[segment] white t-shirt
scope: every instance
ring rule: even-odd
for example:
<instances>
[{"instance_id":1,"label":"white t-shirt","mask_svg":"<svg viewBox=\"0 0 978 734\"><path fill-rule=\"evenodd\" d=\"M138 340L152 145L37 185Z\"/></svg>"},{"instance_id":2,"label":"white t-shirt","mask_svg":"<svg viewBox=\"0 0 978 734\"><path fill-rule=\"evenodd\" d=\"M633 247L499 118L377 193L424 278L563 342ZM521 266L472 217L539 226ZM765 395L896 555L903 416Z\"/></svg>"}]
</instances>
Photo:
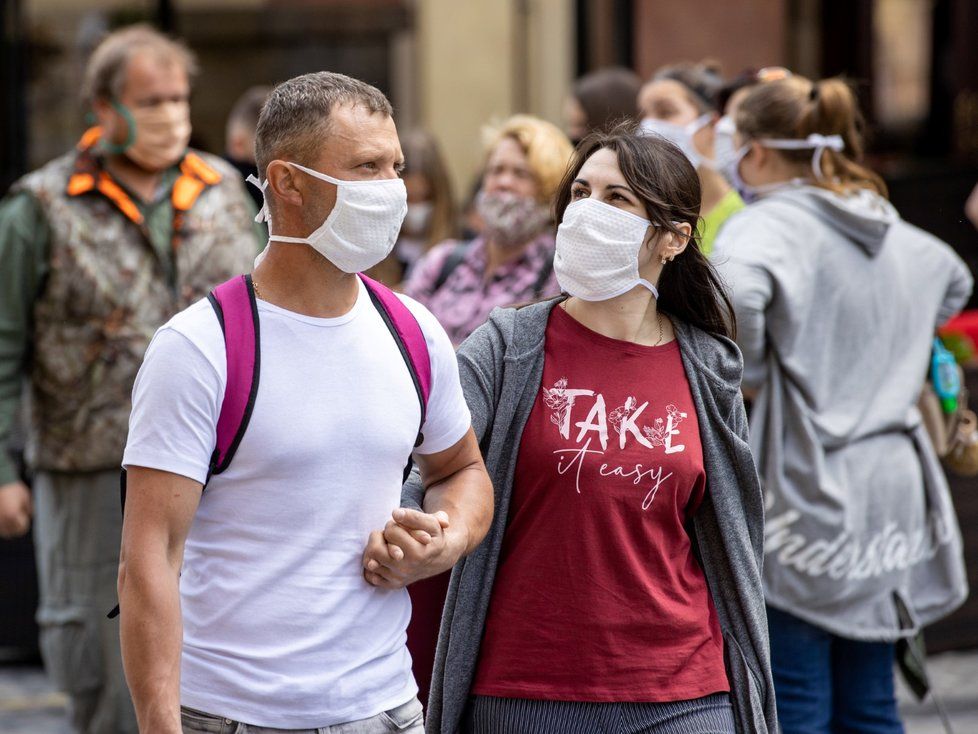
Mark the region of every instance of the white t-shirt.
<instances>
[{"instance_id":1,"label":"white t-shirt","mask_svg":"<svg viewBox=\"0 0 978 734\"><path fill-rule=\"evenodd\" d=\"M382 529L399 503L404 468L417 438L421 408L410 374L393 338L362 285L355 306L342 317L326 319L303 316L259 300L261 360L259 386L251 422L227 471L212 478L203 494L187 540L180 584L184 631L181 677L182 705L265 727L304 729L367 718L407 702L417 691L406 646L406 629L411 611L408 592L376 589L362 578L362 556L370 531ZM204 299L173 318L154 336L136 380L124 465L156 468L205 482L226 382L226 361L223 334L210 304ZM432 384L420 455L443 451L462 439L472 423L461 390L454 351L443 329L422 305L401 296L423 328L431 358Z\"/></svg>"}]
</instances>

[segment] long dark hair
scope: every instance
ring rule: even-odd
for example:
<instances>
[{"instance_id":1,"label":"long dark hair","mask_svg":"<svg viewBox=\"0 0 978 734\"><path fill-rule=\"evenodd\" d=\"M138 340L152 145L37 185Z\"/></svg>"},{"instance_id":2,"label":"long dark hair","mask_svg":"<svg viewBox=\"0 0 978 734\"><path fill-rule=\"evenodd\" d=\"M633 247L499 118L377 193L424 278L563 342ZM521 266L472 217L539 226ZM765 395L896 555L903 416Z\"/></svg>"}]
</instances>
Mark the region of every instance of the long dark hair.
<instances>
[{"instance_id":1,"label":"long dark hair","mask_svg":"<svg viewBox=\"0 0 978 734\"><path fill-rule=\"evenodd\" d=\"M693 232L689 244L673 261L664 266L658 285L659 294L658 305L662 310L682 321L719 336L735 338L736 326L732 304L716 270L700 250L698 227L701 196L699 178L696 171L678 147L661 137L639 135L635 123L625 123L609 131L593 133L582 141L556 195L554 207L555 221L560 222L571 199L571 189L585 161L598 150L607 149L616 152L619 167L628 185L643 204L648 219L660 230L668 231L680 237L687 236L675 223L689 223Z\"/></svg>"}]
</instances>

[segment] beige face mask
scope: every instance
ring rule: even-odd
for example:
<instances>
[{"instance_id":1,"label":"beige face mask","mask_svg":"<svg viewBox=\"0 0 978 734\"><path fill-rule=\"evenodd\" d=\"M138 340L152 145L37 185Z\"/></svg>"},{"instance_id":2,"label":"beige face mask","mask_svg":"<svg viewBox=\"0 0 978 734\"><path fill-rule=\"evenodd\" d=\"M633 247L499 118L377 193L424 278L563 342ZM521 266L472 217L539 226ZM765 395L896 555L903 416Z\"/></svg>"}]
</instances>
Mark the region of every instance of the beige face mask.
<instances>
[{"instance_id":1,"label":"beige face mask","mask_svg":"<svg viewBox=\"0 0 978 734\"><path fill-rule=\"evenodd\" d=\"M130 110L118 104L116 108L126 119L134 136L133 142L122 151L127 157L142 168L151 171L162 171L174 165L182 159L190 139L191 129L189 105L187 102L165 102L158 105Z\"/></svg>"}]
</instances>

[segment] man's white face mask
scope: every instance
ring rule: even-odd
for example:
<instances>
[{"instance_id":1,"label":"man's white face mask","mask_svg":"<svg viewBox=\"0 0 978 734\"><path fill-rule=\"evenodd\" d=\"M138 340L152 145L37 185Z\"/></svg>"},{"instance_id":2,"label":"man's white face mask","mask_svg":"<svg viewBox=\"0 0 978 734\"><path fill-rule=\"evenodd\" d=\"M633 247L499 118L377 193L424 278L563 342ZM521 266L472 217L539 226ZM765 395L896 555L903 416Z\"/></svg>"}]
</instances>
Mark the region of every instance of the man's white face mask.
<instances>
[{"instance_id":1,"label":"man's white face mask","mask_svg":"<svg viewBox=\"0 0 978 734\"><path fill-rule=\"evenodd\" d=\"M392 251L407 210L407 191L401 178L377 180L352 181L342 180L289 161L290 165L316 178L335 184L337 188L336 202L328 217L315 231L305 237L288 237L271 233L269 241L309 245L345 273L357 273L369 269L383 260ZM255 221L268 221L272 227L266 201ZM249 180L264 192L267 184L249 176Z\"/></svg>"}]
</instances>

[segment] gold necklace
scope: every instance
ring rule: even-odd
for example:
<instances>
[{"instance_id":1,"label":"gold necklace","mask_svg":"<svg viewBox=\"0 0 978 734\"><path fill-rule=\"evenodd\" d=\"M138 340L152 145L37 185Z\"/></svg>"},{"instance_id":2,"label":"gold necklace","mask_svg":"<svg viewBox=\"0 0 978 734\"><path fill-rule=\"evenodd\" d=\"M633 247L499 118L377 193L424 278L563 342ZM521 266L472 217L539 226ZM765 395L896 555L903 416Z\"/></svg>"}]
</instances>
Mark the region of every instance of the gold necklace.
<instances>
[{"instance_id":1,"label":"gold necklace","mask_svg":"<svg viewBox=\"0 0 978 734\"><path fill-rule=\"evenodd\" d=\"M264 300L260 290L257 282L252 277L252 284L255 295L258 299Z\"/></svg>"},{"instance_id":2,"label":"gold necklace","mask_svg":"<svg viewBox=\"0 0 978 734\"><path fill-rule=\"evenodd\" d=\"M663 324L661 311L657 310L657 318L658 330L659 334L656 343L652 346L660 346L663 338Z\"/></svg>"}]
</instances>

